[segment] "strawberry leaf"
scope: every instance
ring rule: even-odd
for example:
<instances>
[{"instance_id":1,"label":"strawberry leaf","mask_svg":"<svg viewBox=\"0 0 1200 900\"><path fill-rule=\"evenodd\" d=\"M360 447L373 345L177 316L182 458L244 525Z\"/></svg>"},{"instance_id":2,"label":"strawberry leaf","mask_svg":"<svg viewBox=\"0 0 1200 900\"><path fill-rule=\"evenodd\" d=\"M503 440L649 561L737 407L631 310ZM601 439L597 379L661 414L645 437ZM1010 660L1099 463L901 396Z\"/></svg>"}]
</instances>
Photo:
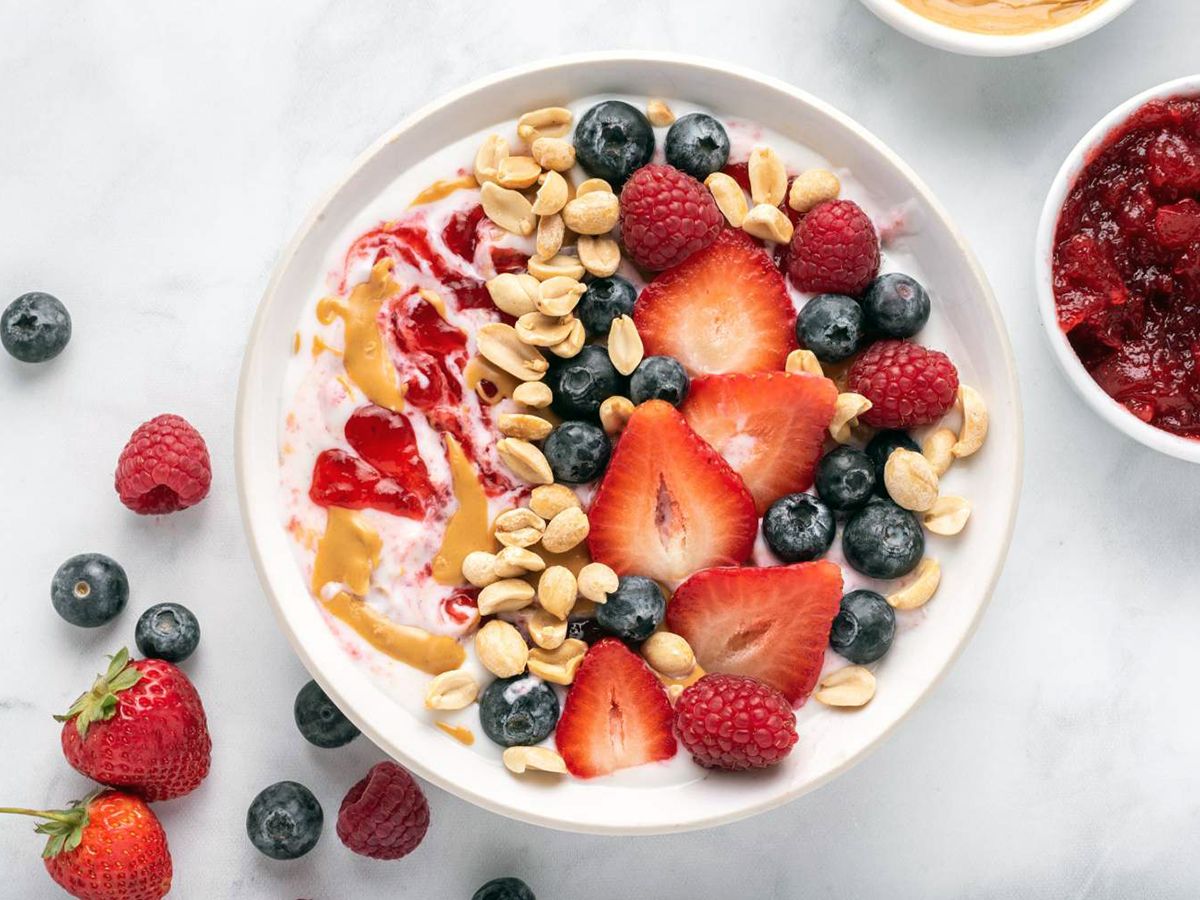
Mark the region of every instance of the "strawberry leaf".
<instances>
[{"instance_id":1,"label":"strawberry leaf","mask_svg":"<svg viewBox=\"0 0 1200 900\"><path fill-rule=\"evenodd\" d=\"M80 737L85 738L89 727L92 723L109 719L115 714L119 701L118 694L133 687L142 677L141 673L129 663L129 654L126 647L110 657L110 663L103 675L99 675L90 690L79 696L65 714L53 716L56 721L65 722L74 720Z\"/></svg>"}]
</instances>

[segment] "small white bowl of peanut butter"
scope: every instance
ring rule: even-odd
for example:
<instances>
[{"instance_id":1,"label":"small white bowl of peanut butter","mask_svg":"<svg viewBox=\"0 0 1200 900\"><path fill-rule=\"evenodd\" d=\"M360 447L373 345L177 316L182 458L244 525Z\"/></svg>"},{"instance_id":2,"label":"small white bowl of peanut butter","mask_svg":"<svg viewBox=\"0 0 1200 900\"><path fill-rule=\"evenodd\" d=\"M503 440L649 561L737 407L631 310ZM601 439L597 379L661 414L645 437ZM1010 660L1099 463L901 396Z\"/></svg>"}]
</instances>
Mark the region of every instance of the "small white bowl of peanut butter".
<instances>
[{"instance_id":1,"label":"small white bowl of peanut butter","mask_svg":"<svg viewBox=\"0 0 1200 900\"><path fill-rule=\"evenodd\" d=\"M861 0L865 6L886 22L910 37L937 48L968 55L987 56L1010 56L1036 52L1069 43L1107 24L1131 6L1136 0Z\"/></svg>"}]
</instances>

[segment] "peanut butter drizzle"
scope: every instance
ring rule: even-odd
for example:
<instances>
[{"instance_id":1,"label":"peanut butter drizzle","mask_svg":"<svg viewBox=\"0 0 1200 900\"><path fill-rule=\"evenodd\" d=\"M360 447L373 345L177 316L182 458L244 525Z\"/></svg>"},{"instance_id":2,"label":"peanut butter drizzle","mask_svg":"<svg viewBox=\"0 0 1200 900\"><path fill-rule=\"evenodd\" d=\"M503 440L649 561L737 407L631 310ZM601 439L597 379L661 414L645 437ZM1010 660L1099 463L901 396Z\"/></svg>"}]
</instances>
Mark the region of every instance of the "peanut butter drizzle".
<instances>
[{"instance_id":1,"label":"peanut butter drizzle","mask_svg":"<svg viewBox=\"0 0 1200 900\"><path fill-rule=\"evenodd\" d=\"M429 185L417 194L410 204L410 208L439 200L460 189L477 188L477 182L473 176L467 175L452 179L438 180Z\"/></svg>"},{"instance_id":2,"label":"peanut butter drizzle","mask_svg":"<svg viewBox=\"0 0 1200 900\"><path fill-rule=\"evenodd\" d=\"M1105 0L900 0L903 4L926 18L957 29L987 34L1020 35L1054 28L1079 18L1099 6Z\"/></svg>"},{"instance_id":3,"label":"peanut butter drizzle","mask_svg":"<svg viewBox=\"0 0 1200 900\"><path fill-rule=\"evenodd\" d=\"M393 658L433 675L456 668L465 660L465 653L460 645L450 637L431 634L418 628L396 624L361 599L368 593L372 573L378 564L383 541L358 512L331 506L325 533L318 543L313 572L312 591L330 613L352 628L370 645ZM328 600L322 598L322 589L331 582L347 587Z\"/></svg>"},{"instance_id":4,"label":"peanut butter drizzle","mask_svg":"<svg viewBox=\"0 0 1200 900\"><path fill-rule=\"evenodd\" d=\"M435 725L444 732L461 743L467 746L471 746L475 743L475 738L473 733L470 729L441 721L436 721Z\"/></svg>"},{"instance_id":5,"label":"peanut butter drizzle","mask_svg":"<svg viewBox=\"0 0 1200 900\"><path fill-rule=\"evenodd\" d=\"M301 345L301 336L299 331L294 333L293 340L292 350L293 356L299 352Z\"/></svg>"},{"instance_id":6,"label":"peanut butter drizzle","mask_svg":"<svg viewBox=\"0 0 1200 900\"><path fill-rule=\"evenodd\" d=\"M450 586L462 584L462 563L467 554L476 550L491 551L493 544L490 529L487 497L479 481L477 471L453 436L444 435L451 472L453 491L459 506L448 522L442 543L432 562L432 575L439 584Z\"/></svg>"},{"instance_id":7,"label":"peanut butter drizzle","mask_svg":"<svg viewBox=\"0 0 1200 900\"><path fill-rule=\"evenodd\" d=\"M673 678L659 673L655 673L664 687L670 687L676 685L687 687L699 680L707 673L697 664L689 675L682 678Z\"/></svg>"},{"instance_id":8,"label":"peanut butter drizzle","mask_svg":"<svg viewBox=\"0 0 1200 900\"><path fill-rule=\"evenodd\" d=\"M327 343L318 335L313 334L311 345L311 355L314 360L324 352L328 352L336 356L342 355L342 352L331 346Z\"/></svg>"},{"instance_id":9,"label":"peanut butter drizzle","mask_svg":"<svg viewBox=\"0 0 1200 900\"><path fill-rule=\"evenodd\" d=\"M378 316L383 303L399 291L399 286L391 277L393 262L388 258L374 264L369 279L354 288L345 304L335 297L327 297L319 301L316 312L321 324L330 324L336 318L343 319L345 332L343 358L345 369L354 382L372 402L396 412L404 409L404 389L388 356L386 345L378 324Z\"/></svg>"}]
</instances>

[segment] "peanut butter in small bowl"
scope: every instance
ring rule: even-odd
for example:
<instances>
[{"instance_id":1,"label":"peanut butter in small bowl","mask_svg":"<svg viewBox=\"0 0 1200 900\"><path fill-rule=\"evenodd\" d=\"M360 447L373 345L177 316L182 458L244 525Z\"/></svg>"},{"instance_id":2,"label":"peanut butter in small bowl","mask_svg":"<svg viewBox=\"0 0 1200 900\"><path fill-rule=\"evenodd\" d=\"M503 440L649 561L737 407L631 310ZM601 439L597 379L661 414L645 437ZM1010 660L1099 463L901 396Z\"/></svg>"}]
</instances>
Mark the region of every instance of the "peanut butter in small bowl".
<instances>
[{"instance_id":1,"label":"peanut butter in small bowl","mask_svg":"<svg viewBox=\"0 0 1200 900\"><path fill-rule=\"evenodd\" d=\"M905 6L931 20L956 29L991 35L1019 35L1052 29L1080 18L1103 4L1107 0L898 0Z\"/></svg>"}]
</instances>

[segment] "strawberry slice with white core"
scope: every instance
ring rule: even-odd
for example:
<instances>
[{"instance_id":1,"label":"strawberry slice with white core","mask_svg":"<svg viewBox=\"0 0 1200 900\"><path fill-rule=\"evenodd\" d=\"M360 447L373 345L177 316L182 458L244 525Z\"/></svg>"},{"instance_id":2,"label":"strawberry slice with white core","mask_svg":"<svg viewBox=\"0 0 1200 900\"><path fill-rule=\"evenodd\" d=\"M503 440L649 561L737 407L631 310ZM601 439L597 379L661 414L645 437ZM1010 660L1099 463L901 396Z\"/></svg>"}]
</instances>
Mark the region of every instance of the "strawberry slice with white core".
<instances>
[{"instance_id":1,"label":"strawberry slice with white core","mask_svg":"<svg viewBox=\"0 0 1200 900\"><path fill-rule=\"evenodd\" d=\"M726 229L710 246L691 255L682 263L660 274L641 292L632 315L648 355L667 355L678 359L692 376L726 373L782 370L794 342L795 311L782 276L764 249L743 232Z\"/></svg>"},{"instance_id":2,"label":"strawberry slice with white core","mask_svg":"<svg viewBox=\"0 0 1200 900\"><path fill-rule=\"evenodd\" d=\"M757 531L757 519L753 499L738 474L688 426L680 412L662 400L651 400L635 409L616 447L589 513L590 524L589 547L593 560L607 564L619 574L642 575L672 586L699 569L720 565L737 565L750 557Z\"/></svg>"},{"instance_id":3,"label":"strawberry slice with white core","mask_svg":"<svg viewBox=\"0 0 1200 900\"><path fill-rule=\"evenodd\" d=\"M794 706L810 694L819 676L833 620L839 611L843 587L841 569L832 562L824 560L800 564L760 568L716 568L699 572L680 585L668 605L666 623L669 630L684 637L692 647L698 664L710 672L753 676L777 688Z\"/></svg>"},{"instance_id":4,"label":"strawberry slice with white core","mask_svg":"<svg viewBox=\"0 0 1200 900\"><path fill-rule=\"evenodd\" d=\"M691 428L713 447L743 479L754 498L758 514L763 514L771 503L785 495L810 488L839 392L833 382L821 376L773 372L711 376L694 379L681 410Z\"/></svg>"},{"instance_id":5,"label":"strawberry slice with white core","mask_svg":"<svg viewBox=\"0 0 1200 900\"><path fill-rule=\"evenodd\" d=\"M568 693L555 735L558 750L572 774L582 779L609 774L620 769L673 758L677 748L673 727L673 713L663 685L641 659L617 639L607 638L596 643L587 653Z\"/></svg>"}]
</instances>

